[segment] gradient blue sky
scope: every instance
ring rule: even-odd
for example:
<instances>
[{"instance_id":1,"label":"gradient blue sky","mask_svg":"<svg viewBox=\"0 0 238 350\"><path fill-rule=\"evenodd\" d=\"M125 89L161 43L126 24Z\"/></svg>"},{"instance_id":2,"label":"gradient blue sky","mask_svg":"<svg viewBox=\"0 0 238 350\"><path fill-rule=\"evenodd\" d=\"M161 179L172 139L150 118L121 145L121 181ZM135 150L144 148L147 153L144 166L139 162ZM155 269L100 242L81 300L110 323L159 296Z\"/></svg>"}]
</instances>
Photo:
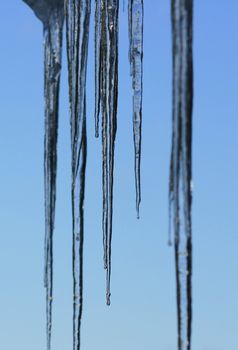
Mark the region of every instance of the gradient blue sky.
<instances>
[{"instance_id":1,"label":"gradient blue sky","mask_svg":"<svg viewBox=\"0 0 238 350\"><path fill-rule=\"evenodd\" d=\"M102 258L101 210L102 204L101 181L101 142L94 139L93 102L93 33L91 29L88 72L88 153L85 216L85 297L82 332L82 350L135 350L176 350L176 321L174 253L167 245L168 210L168 176L171 130L171 57L170 0L145 0L144 101L141 220L136 220L135 205L131 111L131 85L128 61L127 14L120 11L120 79L117 141L116 146L113 247L112 304L109 309L105 304L105 282ZM193 220L194 224L193 327L193 350L217 350L238 349L238 264L237 257L238 237L237 233L238 199L238 136L238 55L237 24L238 2L234 0L196 0L194 12L195 99L194 104L194 193ZM1 281L0 304L0 349L41 350L45 348L45 292L43 286L44 203L43 194L43 74L42 27L29 8L20 0L2 2L0 16L0 103L1 117L0 140L1 176L0 189L0 271ZM72 287L71 256L70 146L68 99L66 61L64 53L61 90L57 204L55 236L54 310L52 350L72 349Z\"/></svg>"}]
</instances>

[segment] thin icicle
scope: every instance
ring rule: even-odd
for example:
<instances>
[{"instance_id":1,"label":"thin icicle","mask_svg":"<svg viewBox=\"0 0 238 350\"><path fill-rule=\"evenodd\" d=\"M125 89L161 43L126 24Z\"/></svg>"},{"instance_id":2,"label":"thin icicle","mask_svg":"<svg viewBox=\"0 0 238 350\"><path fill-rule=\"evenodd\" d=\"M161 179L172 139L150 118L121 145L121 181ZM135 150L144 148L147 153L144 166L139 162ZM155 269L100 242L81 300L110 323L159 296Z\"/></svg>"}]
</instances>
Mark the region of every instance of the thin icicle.
<instances>
[{"instance_id":1,"label":"thin icicle","mask_svg":"<svg viewBox=\"0 0 238 350\"><path fill-rule=\"evenodd\" d=\"M95 67L95 137L99 137L99 125L100 103L100 99L101 95L100 93L101 85L100 87L101 78L100 73L101 75L101 70L100 66L101 62L100 55L100 50L101 22L100 9L101 5L100 1L96 0L95 5L95 34L94 47L95 53L94 51Z\"/></svg>"},{"instance_id":2,"label":"thin icicle","mask_svg":"<svg viewBox=\"0 0 238 350\"><path fill-rule=\"evenodd\" d=\"M135 176L136 198L136 204L137 216L139 219L139 210L141 199L140 167L141 159L141 139L142 117L142 100L143 88L142 84L143 78L143 25L144 9L143 0L128 0L128 16L129 38L130 43L129 56L130 66L132 78L133 98L133 123L135 162L134 166L135 168Z\"/></svg>"},{"instance_id":3,"label":"thin icicle","mask_svg":"<svg viewBox=\"0 0 238 350\"><path fill-rule=\"evenodd\" d=\"M173 45L173 131L171 156L170 177L169 202L173 217L175 249L177 295L178 323L178 350L191 350L192 301L192 228L191 217L192 195L191 185L192 177L192 111L193 89L192 39L192 26L193 4L193 0L172 0L172 23Z\"/></svg>"},{"instance_id":4,"label":"thin icicle","mask_svg":"<svg viewBox=\"0 0 238 350\"><path fill-rule=\"evenodd\" d=\"M100 4L100 16L101 20L100 27L100 58L100 69L99 74L100 84L101 88L99 92L101 94L100 99L102 106L102 170L103 202L103 236L104 258L104 268L107 269L108 267L107 243L108 225L108 161L107 157L108 153L108 125L107 121L108 117L107 96L107 47L107 7L106 0L103 1L97 0Z\"/></svg>"},{"instance_id":5,"label":"thin icicle","mask_svg":"<svg viewBox=\"0 0 238 350\"><path fill-rule=\"evenodd\" d=\"M86 81L87 67L88 45L90 10L90 0L66 0L65 5L68 66L69 78L69 93L71 117L71 137L72 159L72 214L73 236L73 350L80 350L80 335L83 301L83 252L84 230L84 204L85 182L86 160L87 151L86 128Z\"/></svg>"},{"instance_id":6,"label":"thin icicle","mask_svg":"<svg viewBox=\"0 0 238 350\"><path fill-rule=\"evenodd\" d=\"M63 0L51 1L40 1L24 0L34 11L37 17L43 22L44 32L44 87L45 109L45 127L44 150L44 173L45 195L45 262L44 283L46 290L46 307L47 329L47 349L49 350L51 345L52 313L53 287L53 236L55 216L56 188L57 158L58 113L60 77L61 65L62 39L63 21L64 17L63 4Z\"/></svg>"},{"instance_id":7,"label":"thin icicle","mask_svg":"<svg viewBox=\"0 0 238 350\"><path fill-rule=\"evenodd\" d=\"M103 186L103 224L104 266L106 270L107 290L106 297L107 304L110 305L111 254L112 227L113 207L113 179L115 142L117 123L117 109L118 87L118 20L119 0L96 0L95 23L95 51L96 55L95 60L96 102L96 112L95 114L96 126L98 122L99 108L101 103L102 125L102 158Z\"/></svg>"}]
</instances>

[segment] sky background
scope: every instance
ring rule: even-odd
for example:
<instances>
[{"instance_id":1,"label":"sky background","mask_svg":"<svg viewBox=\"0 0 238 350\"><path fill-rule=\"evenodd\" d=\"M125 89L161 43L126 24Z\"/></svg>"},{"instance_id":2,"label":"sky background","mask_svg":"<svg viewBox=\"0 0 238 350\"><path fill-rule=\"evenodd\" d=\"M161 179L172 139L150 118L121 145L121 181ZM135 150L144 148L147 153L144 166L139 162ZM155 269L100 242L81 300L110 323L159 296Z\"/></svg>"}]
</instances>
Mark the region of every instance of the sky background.
<instances>
[{"instance_id":1,"label":"sky background","mask_svg":"<svg viewBox=\"0 0 238 350\"><path fill-rule=\"evenodd\" d=\"M93 106L94 102L93 39L92 16L89 51L87 92L88 158L87 169L85 215L85 280L82 334L82 350L156 350L176 350L177 339L174 252L167 246L168 224L168 177L171 134L171 54L170 0L145 0L143 137L142 150L142 191L141 220L136 220L133 163L132 110L128 57L127 12L120 11L119 104L115 164L114 211L112 271L112 304L109 309L105 304L105 278L103 263L101 222L102 200L101 177L101 141L94 138ZM195 82L193 147L194 199L193 206L194 265L193 276L193 350L217 350L238 349L238 262L237 258L238 176L238 117L238 55L237 24L238 2L234 0L197 0L194 9L194 48ZM1 176L0 187L0 349L41 350L45 348L45 292L43 286L44 203L43 192L43 59L42 26L27 6L20 0L2 1L0 16L0 104L1 116L0 139ZM70 162L70 140L68 95L66 61L64 50L60 104L60 115L56 218L54 246L54 290L52 350L72 350L72 308Z\"/></svg>"}]
</instances>

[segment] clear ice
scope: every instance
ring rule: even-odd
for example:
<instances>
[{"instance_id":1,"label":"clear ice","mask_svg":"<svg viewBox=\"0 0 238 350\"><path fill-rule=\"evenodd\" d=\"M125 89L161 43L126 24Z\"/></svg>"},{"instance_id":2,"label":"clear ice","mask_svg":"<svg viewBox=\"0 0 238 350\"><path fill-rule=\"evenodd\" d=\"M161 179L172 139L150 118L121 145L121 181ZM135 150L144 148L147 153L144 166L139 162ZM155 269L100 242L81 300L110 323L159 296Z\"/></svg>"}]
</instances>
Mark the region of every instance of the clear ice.
<instances>
[{"instance_id":1,"label":"clear ice","mask_svg":"<svg viewBox=\"0 0 238 350\"><path fill-rule=\"evenodd\" d=\"M191 218L192 200L192 191L191 187L192 179L192 115L193 93L193 80L192 31L193 4L193 0L172 0L172 29L173 51L173 124L172 145L170 169L169 201L170 205L170 216L173 224L174 234L175 256L177 295L178 335L178 350L191 350L192 303L192 222Z\"/></svg>"},{"instance_id":2,"label":"clear ice","mask_svg":"<svg viewBox=\"0 0 238 350\"><path fill-rule=\"evenodd\" d=\"M83 259L85 178L87 151L86 118L86 85L90 8L91 4L90 0L22 0L30 6L43 24L44 34L44 82L45 116L44 166L45 188L45 270L44 281L46 289L47 331L47 349L50 350L51 342L53 287L53 237L55 214L56 190L57 154L58 114L62 43L62 33L65 13L66 19L66 34L68 65L72 162L72 182L73 270L73 349L80 350L80 335L83 301ZM169 213L174 235L177 296L178 336L178 350L191 350L192 310L192 187L192 115L193 93L193 57L192 52L193 30L193 0L171 0L171 6L173 54L173 97L172 120L173 124L169 190ZM103 211L102 221L104 254L104 266L106 270L106 302L110 305L111 255L113 207L113 191L114 157L117 122L118 82L118 22L119 0L95 0L95 136L99 137L99 122L101 114ZM129 55L133 94L133 123L135 162L136 209L138 218L141 198L140 169L141 153L142 104L143 84L143 27L144 7L143 0L128 0L128 18L130 46Z\"/></svg>"},{"instance_id":3,"label":"clear ice","mask_svg":"<svg viewBox=\"0 0 238 350\"><path fill-rule=\"evenodd\" d=\"M141 199L141 187L140 174L141 152L141 141L142 119L143 76L143 30L144 8L143 0L128 0L128 18L129 38L130 46L129 51L129 55L130 69L132 78L133 98L133 123L134 145L135 161L134 159L135 176L136 198L136 204L137 216L139 219L139 210Z\"/></svg>"},{"instance_id":4,"label":"clear ice","mask_svg":"<svg viewBox=\"0 0 238 350\"><path fill-rule=\"evenodd\" d=\"M71 147L72 157L71 161L72 173L72 211L73 243L72 251L73 259L73 350L79 350L81 341L81 323L83 303L83 254L84 232L84 206L85 184L86 159L87 155L86 118L86 84L89 30L90 14L90 0L66 0L65 4L66 26L67 49L68 65L69 87L71 137Z\"/></svg>"},{"instance_id":5,"label":"clear ice","mask_svg":"<svg viewBox=\"0 0 238 350\"><path fill-rule=\"evenodd\" d=\"M56 188L57 162L57 144L58 126L60 77L61 67L62 37L64 15L63 0L48 1L38 0L24 0L33 10L38 18L42 21L43 25L44 41L44 88L45 110L45 126L44 149L44 176L45 198L45 262L44 283L46 290L46 307L47 329L47 349L49 350L51 346L52 312L53 290L53 236L55 216Z\"/></svg>"},{"instance_id":6,"label":"clear ice","mask_svg":"<svg viewBox=\"0 0 238 350\"><path fill-rule=\"evenodd\" d=\"M118 77L118 20L119 0L96 0L95 9L95 78L96 88L95 95L95 116L96 136L98 136L99 114L101 108L102 124L102 162L103 184L103 218L102 222L103 230L104 262L104 266L106 270L106 301L109 306L111 293L110 289L111 271L111 252L112 230L113 204L113 180L115 143L117 124Z\"/></svg>"}]
</instances>

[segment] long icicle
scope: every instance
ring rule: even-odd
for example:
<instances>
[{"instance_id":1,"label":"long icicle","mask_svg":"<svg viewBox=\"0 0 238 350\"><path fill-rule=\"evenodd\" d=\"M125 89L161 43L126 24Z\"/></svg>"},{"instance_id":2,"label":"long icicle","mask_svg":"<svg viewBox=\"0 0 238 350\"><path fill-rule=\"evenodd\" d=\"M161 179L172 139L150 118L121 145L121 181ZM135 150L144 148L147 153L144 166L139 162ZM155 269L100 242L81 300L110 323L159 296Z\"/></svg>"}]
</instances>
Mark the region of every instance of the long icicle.
<instances>
[{"instance_id":1,"label":"long icicle","mask_svg":"<svg viewBox=\"0 0 238 350\"><path fill-rule=\"evenodd\" d=\"M100 81L99 87L101 87L100 92L101 94L100 99L102 106L102 167L103 205L103 235L104 257L104 268L107 269L108 267L107 244L108 224L108 163L107 159L108 151L108 125L107 120L108 116L107 101L107 83L107 44L107 23L106 25L107 17L107 5L106 0L103 1L97 0L100 4L100 33L98 36L100 39L100 71L98 72Z\"/></svg>"},{"instance_id":2,"label":"long icicle","mask_svg":"<svg viewBox=\"0 0 238 350\"><path fill-rule=\"evenodd\" d=\"M87 151L86 128L86 83L89 29L90 13L90 0L66 0L65 5L66 20L68 68L69 80L69 91L71 118L71 137L72 159L72 213L73 235L73 331L73 350L79 350L81 339L80 335L83 301L83 253L84 231L84 205L85 183L86 159Z\"/></svg>"},{"instance_id":3,"label":"long icicle","mask_svg":"<svg viewBox=\"0 0 238 350\"><path fill-rule=\"evenodd\" d=\"M50 12L49 21L48 23L44 25L45 64L45 87L44 91L45 101L45 147L44 156L45 190L45 277L46 297L47 319L47 349L49 350L51 345L52 311L53 287L53 235L55 215L56 189L57 151L58 117L59 95L60 74L61 66L62 37L63 23L63 9L61 5L59 8L56 8Z\"/></svg>"},{"instance_id":4,"label":"long icicle","mask_svg":"<svg viewBox=\"0 0 238 350\"><path fill-rule=\"evenodd\" d=\"M58 126L60 77L61 67L62 41L62 36L64 16L63 5L63 0L45 1L24 0L33 10L38 18L42 21L44 32L44 88L45 110L45 125L44 148L44 176L45 198L45 258L44 283L46 290L46 309L47 349L49 350L51 346L52 314L53 286L53 237L55 217L56 189L57 161L57 146Z\"/></svg>"},{"instance_id":5,"label":"long icicle","mask_svg":"<svg viewBox=\"0 0 238 350\"><path fill-rule=\"evenodd\" d=\"M107 273L107 305L110 305L110 297L111 293L110 289L111 271L111 254L112 232L113 203L113 181L114 161L115 141L117 125L117 114L118 92L118 22L119 0L108 0L108 22L107 20L108 30L109 45L108 56L108 102L109 106L108 110L109 112L108 116L109 124L109 146L108 161L109 165L108 184L108 218L109 216L108 225L108 233L107 242L108 255L107 262L108 260Z\"/></svg>"},{"instance_id":6,"label":"long icicle","mask_svg":"<svg viewBox=\"0 0 238 350\"><path fill-rule=\"evenodd\" d=\"M102 125L102 158L103 186L103 224L104 266L106 270L106 301L109 306L110 304L111 254L112 228L113 206L113 179L115 142L117 123L117 110L118 88L118 22L119 0L96 0L95 21L95 80L96 84L95 103L95 112L96 136L98 132L98 118L101 103Z\"/></svg>"},{"instance_id":7,"label":"long icicle","mask_svg":"<svg viewBox=\"0 0 238 350\"><path fill-rule=\"evenodd\" d=\"M193 67L192 44L192 36L193 0L172 0L172 26L173 48L173 130L170 173L169 201L173 217L175 248L176 281L177 287L178 339L178 350L191 350L192 303L192 222L191 218L192 196L192 114L193 92Z\"/></svg>"},{"instance_id":8,"label":"long icicle","mask_svg":"<svg viewBox=\"0 0 238 350\"><path fill-rule=\"evenodd\" d=\"M136 200L136 204L137 216L139 219L139 210L141 199L141 185L140 174L141 152L141 140L142 118L142 114L143 76L143 29L144 7L143 0L128 0L128 17L129 39L130 43L129 54L130 67L132 79L133 97L133 123L134 145L135 158L134 162L135 174Z\"/></svg>"}]
</instances>

